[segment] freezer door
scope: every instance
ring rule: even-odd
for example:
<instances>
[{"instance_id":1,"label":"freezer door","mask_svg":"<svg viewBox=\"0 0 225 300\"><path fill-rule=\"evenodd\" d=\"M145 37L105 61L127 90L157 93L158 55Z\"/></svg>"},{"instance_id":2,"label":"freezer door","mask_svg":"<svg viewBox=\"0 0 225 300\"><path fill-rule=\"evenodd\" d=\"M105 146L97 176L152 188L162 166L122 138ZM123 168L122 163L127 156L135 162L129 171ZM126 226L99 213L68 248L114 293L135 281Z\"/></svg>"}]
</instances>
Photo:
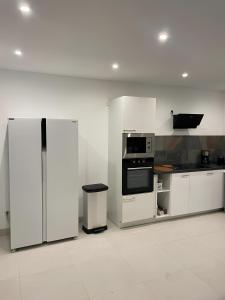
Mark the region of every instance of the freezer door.
<instances>
[{"instance_id":1,"label":"freezer door","mask_svg":"<svg viewBox=\"0 0 225 300\"><path fill-rule=\"evenodd\" d=\"M47 241L52 241L78 236L78 126L77 121L67 120L57 120L47 119L46 122L46 179L47 181L46 185L47 217Z\"/></svg>"},{"instance_id":2,"label":"freezer door","mask_svg":"<svg viewBox=\"0 0 225 300\"><path fill-rule=\"evenodd\" d=\"M8 123L9 160L10 193L10 225L11 249L14 249L37 244L42 243L42 180L41 147L41 119L11 119Z\"/></svg>"}]
</instances>

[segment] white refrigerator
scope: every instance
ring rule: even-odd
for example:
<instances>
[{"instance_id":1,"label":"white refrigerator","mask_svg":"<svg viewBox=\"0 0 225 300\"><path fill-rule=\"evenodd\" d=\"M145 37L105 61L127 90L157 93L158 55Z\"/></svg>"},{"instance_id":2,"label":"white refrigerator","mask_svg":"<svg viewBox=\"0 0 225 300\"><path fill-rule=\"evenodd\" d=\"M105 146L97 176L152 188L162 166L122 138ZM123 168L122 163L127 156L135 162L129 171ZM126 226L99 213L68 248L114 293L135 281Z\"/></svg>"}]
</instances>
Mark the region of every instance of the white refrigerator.
<instances>
[{"instance_id":1,"label":"white refrigerator","mask_svg":"<svg viewBox=\"0 0 225 300\"><path fill-rule=\"evenodd\" d=\"M8 125L9 150L10 198L10 227L11 249L15 249L42 243L44 241L53 241L78 236L78 122L73 120L49 119L10 119Z\"/></svg>"}]
</instances>

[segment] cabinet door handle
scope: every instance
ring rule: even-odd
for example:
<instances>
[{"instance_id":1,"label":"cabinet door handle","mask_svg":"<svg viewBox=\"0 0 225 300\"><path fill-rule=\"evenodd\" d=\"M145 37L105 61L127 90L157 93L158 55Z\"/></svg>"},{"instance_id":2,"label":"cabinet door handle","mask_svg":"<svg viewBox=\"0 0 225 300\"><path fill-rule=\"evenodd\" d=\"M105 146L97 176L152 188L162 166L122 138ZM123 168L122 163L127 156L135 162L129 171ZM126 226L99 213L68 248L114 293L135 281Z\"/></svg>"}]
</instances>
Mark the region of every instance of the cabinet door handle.
<instances>
[{"instance_id":1,"label":"cabinet door handle","mask_svg":"<svg viewBox=\"0 0 225 300\"><path fill-rule=\"evenodd\" d=\"M135 197L130 197L132 198L124 198L123 201L126 202L131 202L135 200Z\"/></svg>"},{"instance_id":2,"label":"cabinet door handle","mask_svg":"<svg viewBox=\"0 0 225 300\"><path fill-rule=\"evenodd\" d=\"M132 129L129 129L125 130L122 131L126 132L136 132L136 130Z\"/></svg>"}]
</instances>

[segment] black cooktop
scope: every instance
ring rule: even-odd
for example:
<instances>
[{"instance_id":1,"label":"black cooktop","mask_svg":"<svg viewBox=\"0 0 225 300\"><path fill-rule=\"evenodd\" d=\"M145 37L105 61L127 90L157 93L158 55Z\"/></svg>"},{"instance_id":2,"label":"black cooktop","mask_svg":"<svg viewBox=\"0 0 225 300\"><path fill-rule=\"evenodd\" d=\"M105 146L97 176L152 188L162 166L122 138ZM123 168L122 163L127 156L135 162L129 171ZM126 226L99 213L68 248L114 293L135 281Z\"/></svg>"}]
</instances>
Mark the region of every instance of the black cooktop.
<instances>
[{"instance_id":1,"label":"black cooktop","mask_svg":"<svg viewBox=\"0 0 225 300\"><path fill-rule=\"evenodd\" d=\"M174 172L185 171L195 171L208 170L223 169L224 167L225 166L221 166L214 164L181 164L177 165L173 165L173 170Z\"/></svg>"},{"instance_id":2,"label":"black cooktop","mask_svg":"<svg viewBox=\"0 0 225 300\"><path fill-rule=\"evenodd\" d=\"M176 170L184 170L188 169L186 170L193 169L209 169L215 166L216 165L208 164L178 164L180 165L176 164L178 165L173 165L173 169Z\"/></svg>"}]
</instances>

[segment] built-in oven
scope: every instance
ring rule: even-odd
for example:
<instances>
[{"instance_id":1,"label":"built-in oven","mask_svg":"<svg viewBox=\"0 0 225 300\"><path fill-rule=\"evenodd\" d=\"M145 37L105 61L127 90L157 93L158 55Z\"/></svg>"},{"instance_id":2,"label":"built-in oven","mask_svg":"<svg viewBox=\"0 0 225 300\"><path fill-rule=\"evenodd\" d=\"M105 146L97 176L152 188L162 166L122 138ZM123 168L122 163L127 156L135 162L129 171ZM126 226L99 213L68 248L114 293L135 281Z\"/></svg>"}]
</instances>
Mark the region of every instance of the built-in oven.
<instances>
[{"instance_id":1,"label":"built-in oven","mask_svg":"<svg viewBox=\"0 0 225 300\"><path fill-rule=\"evenodd\" d=\"M122 157L125 158L141 158L154 157L154 145L155 135L151 133L123 133L123 153Z\"/></svg>"},{"instance_id":2,"label":"built-in oven","mask_svg":"<svg viewBox=\"0 0 225 300\"><path fill-rule=\"evenodd\" d=\"M134 158L132 159L123 159L122 162L122 194L125 195L144 193L148 193L153 192L154 188L154 178L153 167L154 159L152 158Z\"/></svg>"}]
</instances>

